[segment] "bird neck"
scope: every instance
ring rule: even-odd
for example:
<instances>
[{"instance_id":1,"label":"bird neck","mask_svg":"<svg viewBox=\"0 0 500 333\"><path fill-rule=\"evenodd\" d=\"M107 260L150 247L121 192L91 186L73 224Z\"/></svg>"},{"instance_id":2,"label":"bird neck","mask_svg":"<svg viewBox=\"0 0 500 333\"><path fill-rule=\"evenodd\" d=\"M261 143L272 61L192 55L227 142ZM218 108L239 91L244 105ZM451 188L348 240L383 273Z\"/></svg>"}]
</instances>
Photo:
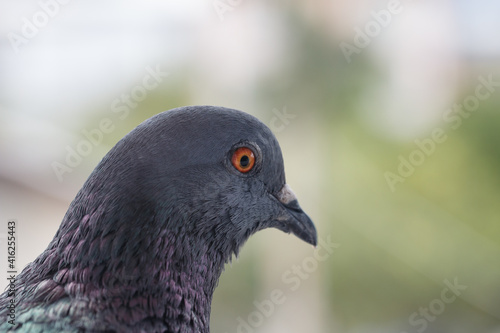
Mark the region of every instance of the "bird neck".
<instances>
[{"instance_id":1,"label":"bird neck","mask_svg":"<svg viewBox=\"0 0 500 333\"><path fill-rule=\"evenodd\" d=\"M225 263L231 254L225 253L203 238L189 230L183 230L183 223L177 223L178 229L167 227L161 229L151 224L158 223L158 216L142 211L139 215L123 213L129 220L127 224L123 221L104 221L108 215L92 214L75 208L65 219L48 249L33 263L39 267L36 281L51 279L64 288L66 294L73 300L85 299L99 308L96 323L100 320L114 327L123 329L138 326L151 325L151 331L156 331L156 327L166 328L166 331L195 332L204 333L209 331L210 310L213 293ZM121 220L120 214L116 213L111 215ZM101 224L100 230L96 231L95 224ZM179 327L170 327L174 323ZM150 220L144 220L148 215Z\"/></svg>"},{"instance_id":2,"label":"bird neck","mask_svg":"<svg viewBox=\"0 0 500 333\"><path fill-rule=\"evenodd\" d=\"M98 289L105 291L101 300L121 299L130 314L119 319L129 327L134 325L140 318L145 318L149 321L153 318L160 323L178 325L178 332L209 332L210 312L213 294L224 265L225 259L219 253L211 252L209 246L202 243L183 232L184 237L180 237L178 233L164 232L155 240L135 240L139 243L151 242L150 246L143 244L138 246L139 251L126 251L120 255L124 260L117 263L113 259L109 264L108 269L102 276ZM107 304L110 313L116 313L111 302ZM98 272L101 268L95 267L94 271ZM148 250L142 252L143 247Z\"/></svg>"},{"instance_id":3,"label":"bird neck","mask_svg":"<svg viewBox=\"0 0 500 333\"><path fill-rule=\"evenodd\" d=\"M142 259L136 258L135 263L128 267L124 266L120 273L108 279L103 285L104 290L111 290L105 298L110 299L118 297L123 300L130 313L136 313L148 319L155 318L158 322L179 325L174 331L189 332L209 332L210 312L213 293L224 265L224 259L215 254L198 247L199 251L195 253L184 247L189 244L193 244L193 240L185 239L168 240L168 235L164 246L158 241L158 247L152 249ZM121 319L122 323L128 321L127 326L133 326L132 320L138 321L134 316Z\"/></svg>"}]
</instances>

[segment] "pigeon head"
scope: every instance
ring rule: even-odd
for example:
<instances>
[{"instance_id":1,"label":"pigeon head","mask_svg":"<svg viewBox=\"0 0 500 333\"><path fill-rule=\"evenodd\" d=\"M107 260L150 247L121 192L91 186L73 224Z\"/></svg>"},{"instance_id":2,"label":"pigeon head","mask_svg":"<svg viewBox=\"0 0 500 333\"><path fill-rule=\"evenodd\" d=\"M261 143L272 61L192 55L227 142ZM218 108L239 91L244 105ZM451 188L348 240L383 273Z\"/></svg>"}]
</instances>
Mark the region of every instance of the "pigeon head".
<instances>
[{"instance_id":1,"label":"pigeon head","mask_svg":"<svg viewBox=\"0 0 500 333\"><path fill-rule=\"evenodd\" d=\"M258 230L273 227L295 235L314 246L317 241L316 230L310 218L302 211L294 194L285 181L283 158L278 142L270 130L256 118L240 111L220 107L194 106L180 108L158 114L140 125L121 140L110 152L96 169L89 182L99 188L99 193L113 193L112 197L121 212L129 214L145 209L161 217L153 227L157 230L164 229L190 236L227 256L232 252L236 253L249 236ZM123 227L142 221L129 219Z\"/></svg>"},{"instance_id":2,"label":"pigeon head","mask_svg":"<svg viewBox=\"0 0 500 333\"><path fill-rule=\"evenodd\" d=\"M314 246L317 242L316 230L310 218L302 211L294 194L285 181L283 158L278 142L270 130L256 118L240 111L220 107L194 106L179 108L158 114L139 125L116 144L96 167L71 204L54 238L45 251L18 276L19 311L27 313L26 322L32 320L30 309L50 311L55 325L76 325L80 329L93 331L148 332L208 332L211 298L223 267L254 232L267 228L276 228L295 235ZM57 326L61 332L70 327Z\"/></svg>"}]
</instances>

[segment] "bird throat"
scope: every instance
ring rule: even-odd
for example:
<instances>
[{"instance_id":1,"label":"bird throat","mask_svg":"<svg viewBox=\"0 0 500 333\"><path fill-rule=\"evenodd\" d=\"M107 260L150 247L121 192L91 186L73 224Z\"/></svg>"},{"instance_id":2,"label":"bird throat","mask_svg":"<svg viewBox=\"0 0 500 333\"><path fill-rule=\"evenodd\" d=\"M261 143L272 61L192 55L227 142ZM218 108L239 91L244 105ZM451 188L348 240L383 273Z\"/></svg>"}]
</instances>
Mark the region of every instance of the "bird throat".
<instances>
[{"instance_id":1,"label":"bird throat","mask_svg":"<svg viewBox=\"0 0 500 333\"><path fill-rule=\"evenodd\" d=\"M129 315L120 318L122 323L129 321L128 326L137 325L141 320L154 321L156 325L165 324L170 331L191 332L209 332L210 312L213 293L225 262L225 258L220 252L212 251L209 245L184 232L176 233L164 229L156 239L151 239L148 246L145 240L137 240L141 244L136 247L132 245L120 256L126 260L116 266L111 266L110 274L103 273L104 290L111 291L109 299L119 299L128 310ZM116 310L111 308L109 313L116 313ZM174 323L177 327L171 327Z\"/></svg>"},{"instance_id":2,"label":"bird throat","mask_svg":"<svg viewBox=\"0 0 500 333\"><path fill-rule=\"evenodd\" d=\"M149 327L148 331L187 332L208 333L212 298L217 282L230 253L223 253L203 238L182 228L150 228L147 223L129 223L130 227L124 228L113 228L111 222L95 233L95 223L101 223L103 216L86 214L82 217L68 215L64 219L80 219L79 224L65 220L45 254L36 259L33 264L44 269L36 280L43 283L55 281L57 289L64 290L58 299L54 298L51 302L69 302L69 308L81 309L74 314L84 317L89 313L93 313L88 329L112 329L125 332L134 331L134 327L139 328ZM43 297L37 298L34 294L34 302L41 302Z\"/></svg>"}]
</instances>

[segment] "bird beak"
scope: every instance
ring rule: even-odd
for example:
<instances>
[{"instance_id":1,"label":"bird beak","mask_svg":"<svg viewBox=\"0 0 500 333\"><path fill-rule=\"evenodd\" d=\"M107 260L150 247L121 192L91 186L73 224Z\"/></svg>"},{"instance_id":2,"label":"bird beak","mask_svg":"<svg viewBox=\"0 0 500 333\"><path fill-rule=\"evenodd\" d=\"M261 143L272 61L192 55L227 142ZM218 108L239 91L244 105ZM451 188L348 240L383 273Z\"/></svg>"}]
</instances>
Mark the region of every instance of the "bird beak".
<instances>
[{"instance_id":1,"label":"bird beak","mask_svg":"<svg viewBox=\"0 0 500 333\"><path fill-rule=\"evenodd\" d=\"M281 190L274 196L281 204L284 209L282 214L277 219L275 227L287 233L292 233L304 241L314 246L317 246L317 231L312 221L306 213L302 210L294 193L288 184L285 184Z\"/></svg>"}]
</instances>

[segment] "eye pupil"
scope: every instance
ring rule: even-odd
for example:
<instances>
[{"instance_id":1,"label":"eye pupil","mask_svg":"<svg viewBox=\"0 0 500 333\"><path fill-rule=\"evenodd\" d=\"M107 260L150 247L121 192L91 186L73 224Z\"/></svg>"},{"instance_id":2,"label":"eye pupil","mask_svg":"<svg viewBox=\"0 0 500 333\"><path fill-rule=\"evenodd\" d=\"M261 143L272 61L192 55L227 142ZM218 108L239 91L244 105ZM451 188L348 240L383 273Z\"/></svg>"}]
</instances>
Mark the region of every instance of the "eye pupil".
<instances>
[{"instance_id":1,"label":"eye pupil","mask_svg":"<svg viewBox=\"0 0 500 333\"><path fill-rule=\"evenodd\" d=\"M240 162L240 166L244 167L244 168L248 166L250 164L250 160L248 156L249 155L245 155L241 157Z\"/></svg>"}]
</instances>

